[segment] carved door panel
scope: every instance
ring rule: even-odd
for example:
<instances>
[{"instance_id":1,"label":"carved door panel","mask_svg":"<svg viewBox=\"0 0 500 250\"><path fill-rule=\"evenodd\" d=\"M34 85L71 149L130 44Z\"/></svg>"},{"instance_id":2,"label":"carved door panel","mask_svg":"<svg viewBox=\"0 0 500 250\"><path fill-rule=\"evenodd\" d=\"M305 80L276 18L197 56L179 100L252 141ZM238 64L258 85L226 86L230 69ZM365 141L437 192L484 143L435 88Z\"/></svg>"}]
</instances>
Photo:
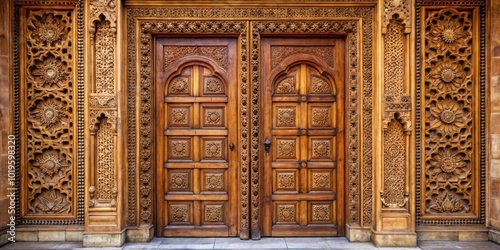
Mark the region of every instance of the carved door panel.
<instances>
[{"instance_id":1,"label":"carved door panel","mask_svg":"<svg viewBox=\"0 0 500 250\"><path fill-rule=\"evenodd\" d=\"M166 38L157 40L156 59L157 84L156 89L156 108L157 184L158 209L157 214L158 236L236 236L237 217L236 198L236 148L237 140L236 136L237 122L236 84L235 39L197 38Z\"/></svg>"},{"instance_id":2,"label":"carved door panel","mask_svg":"<svg viewBox=\"0 0 500 250\"><path fill-rule=\"evenodd\" d=\"M262 40L262 80L265 85L263 93L263 112L265 116L263 127L264 154L263 195L263 234L270 236L332 236L343 235L344 208L343 201L343 144L343 77L344 73L343 58L343 43L341 39L325 38L306 39L302 38L270 38Z\"/></svg>"}]
</instances>

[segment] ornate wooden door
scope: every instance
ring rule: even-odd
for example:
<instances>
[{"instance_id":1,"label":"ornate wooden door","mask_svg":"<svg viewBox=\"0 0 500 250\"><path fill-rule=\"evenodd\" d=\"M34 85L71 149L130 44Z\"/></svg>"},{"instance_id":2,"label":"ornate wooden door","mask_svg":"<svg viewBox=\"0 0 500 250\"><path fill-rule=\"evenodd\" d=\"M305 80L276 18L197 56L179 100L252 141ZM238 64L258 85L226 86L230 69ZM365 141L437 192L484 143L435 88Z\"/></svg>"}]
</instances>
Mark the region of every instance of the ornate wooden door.
<instances>
[{"instance_id":1,"label":"ornate wooden door","mask_svg":"<svg viewBox=\"0 0 500 250\"><path fill-rule=\"evenodd\" d=\"M263 112L265 116L263 124L263 136L262 140L265 144L263 152L263 207L262 211L263 225L263 235L274 236L332 236L343 235L344 212L343 197L343 160L344 156L343 121L343 104L344 48L342 39L324 38L307 39L303 38L262 38L262 81L265 85L263 93Z\"/></svg>"},{"instance_id":2,"label":"ornate wooden door","mask_svg":"<svg viewBox=\"0 0 500 250\"><path fill-rule=\"evenodd\" d=\"M237 87L236 66L236 39L222 38L163 38L156 41L156 135L157 175L157 231L159 236L235 236L237 231L236 182L237 131L236 94Z\"/></svg>"}]
</instances>

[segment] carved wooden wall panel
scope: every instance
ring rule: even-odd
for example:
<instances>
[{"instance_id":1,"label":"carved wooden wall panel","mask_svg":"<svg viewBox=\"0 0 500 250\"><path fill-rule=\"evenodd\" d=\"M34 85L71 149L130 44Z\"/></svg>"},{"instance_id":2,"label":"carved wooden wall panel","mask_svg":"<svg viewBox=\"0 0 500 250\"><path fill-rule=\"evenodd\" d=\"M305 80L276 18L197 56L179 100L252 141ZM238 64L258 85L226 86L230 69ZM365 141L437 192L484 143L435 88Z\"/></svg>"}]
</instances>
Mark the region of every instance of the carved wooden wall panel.
<instances>
[{"instance_id":1,"label":"carved wooden wall panel","mask_svg":"<svg viewBox=\"0 0 500 250\"><path fill-rule=\"evenodd\" d=\"M148 225L152 223L152 194L149 190L153 184L151 180L153 159L151 158L152 136L151 121L153 117L151 102L152 53L151 49L152 33L170 34L206 33L219 34L237 34L240 40L239 47L241 60L240 75L240 108L239 117L241 125L240 138L240 211L241 235L249 235L250 228L256 228L259 220L258 209L260 196L249 190L258 190L258 166L260 145L258 129L259 113L259 96L251 93L259 93L258 67L259 61L258 45L261 33L282 33L346 32L349 58L348 95L346 96L348 111L347 123L348 153L348 203L347 221L353 225L371 225L372 216L372 132L372 52L369 48L360 52L359 47L372 48L372 25L373 7L298 8L292 7L259 8L147 8L132 7L127 10L128 78L128 150L129 196L128 225ZM252 35L252 54L249 54L245 22L204 22L204 18L259 18L271 20L291 16L304 19L311 18L360 18L360 24L356 21L343 22L337 21L319 22L315 21L273 22L255 22ZM193 22L177 21L155 21L141 20L146 16L160 19L189 17L201 19ZM140 28L140 33L136 33L136 23ZM136 94L140 94L140 99L136 101ZM139 187L134 186L138 179ZM361 191L361 182L365 183ZM139 65L134 64L139 59ZM138 131L140 136L136 137Z\"/></svg>"},{"instance_id":2,"label":"carved wooden wall panel","mask_svg":"<svg viewBox=\"0 0 500 250\"><path fill-rule=\"evenodd\" d=\"M417 223L424 225L463 224L483 224L485 220L485 80L485 52L484 48L485 30L485 3L478 1L465 1L460 3L461 7L434 7L431 3L423 1L418 3L420 45L418 47L421 56L419 60L421 71L417 93L421 107L417 115L417 124L422 134L421 143L417 149L417 160L421 178L417 181L418 188L417 199Z\"/></svg>"},{"instance_id":3,"label":"carved wooden wall panel","mask_svg":"<svg viewBox=\"0 0 500 250\"><path fill-rule=\"evenodd\" d=\"M23 145L20 150L21 160L20 181L20 203L17 207L20 211L20 223L25 224L43 224L56 225L79 224L83 223L83 130L83 106L80 102L83 96L83 82L82 43L82 2L61 2L64 6L44 8L47 2L37 2L38 6L34 7L28 6L33 3L29 1L15 1L15 37L20 38L14 45L15 66L14 79L15 133Z\"/></svg>"},{"instance_id":4,"label":"carved wooden wall panel","mask_svg":"<svg viewBox=\"0 0 500 250\"><path fill-rule=\"evenodd\" d=\"M89 77L88 91L89 97L89 110L88 114L89 126L89 143L90 155L88 192L90 197L89 208L104 207L116 207L118 194L116 166L117 162L117 120L118 112L116 90L116 76L117 72L116 59L117 33L116 14L117 10L115 0L96 0L89 3L89 18L88 26L90 46L88 50L90 57L89 62L91 66Z\"/></svg>"}]
</instances>

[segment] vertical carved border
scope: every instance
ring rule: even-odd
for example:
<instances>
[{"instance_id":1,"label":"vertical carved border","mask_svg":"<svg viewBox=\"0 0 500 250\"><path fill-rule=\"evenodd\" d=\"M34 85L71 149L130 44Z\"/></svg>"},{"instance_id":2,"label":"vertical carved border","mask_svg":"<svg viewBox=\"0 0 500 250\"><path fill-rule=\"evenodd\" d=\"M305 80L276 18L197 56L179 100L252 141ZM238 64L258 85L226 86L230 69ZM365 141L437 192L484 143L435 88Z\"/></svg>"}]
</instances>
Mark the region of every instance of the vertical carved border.
<instances>
[{"instance_id":1,"label":"vertical carved border","mask_svg":"<svg viewBox=\"0 0 500 250\"><path fill-rule=\"evenodd\" d=\"M346 136L348 151L346 180L347 184L346 196L347 200L346 224L367 226L371 225L373 216L372 159L372 52L374 7L333 7L329 8L299 7L270 7L264 12L262 8L131 8L127 10L127 44L128 118L128 178L129 182L128 193L128 226L147 225L152 223L150 207L153 198L151 192L143 192L143 186L151 186L152 163L151 159L152 141L146 139L150 135L152 118L151 109L151 79L153 72L151 66L151 32L168 32L173 29L176 33L204 33L199 25L204 21L194 21L179 27L180 21L141 21L141 18L183 18L188 17L204 19L211 18L261 18L266 21L293 16L299 18L358 18L359 23L352 29L362 26L360 32L348 35L350 52L360 56L351 62L357 66L350 66L346 81L349 88L348 129ZM258 95L249 96L254 90L258 92L259 86L253 81L250 89L247 65L246 31L240 34L242 46L240 50L243 62L241 68L241 118L242 127L240 132L241 140L241 164L240 168L242 204L240 208L242 212L240 219L242 229L249 225L249 194L254 204L259 200L258 194L251 194L247 177L258 175L258 158L259 140L257 131L250 128L258 117L258 110L253 110L253 106L258 107ZM255 66L252 62L251 69L255 73ZM258 183L251 187L258 188ZM136 99L139 90L140 98ZM139 187L133 186L139 182ZM137 198L141 199L139 206ZM139 113L135 112L140 107ZM252 218L256 215L252 212ZM139 34L135 33L140 29ZM358 44L358 40L363 42Z\"/></svg>"},{"instance_id":2,"label":"vertical carved border","mask_svg":"<svg viewBox=\"0 0 500 250\"><path fill-rule=\"evenodd\" d=\"M430 225L459 225L482 224L486 224L486 124L486 3L484 0L456 1L439 1L417 0L416 5L416 89L416 107L415 116L416 145L416 218L416 224L421 226ZM422 181L422 158L424 154L421 143L423 134L421 128L424 114L422 114L422 85L424 81L422 78L422 65L423 61L421 55L423 46L421 42L423 36L421 27L423 20L422 11L423 7L431 6L444 6L444 5L467 6L475 6L479 7L479 50L479 89L479 104L480 108L479 113L479 156L479 183L475 184L479 189L479 213L477 218L473 219L426 219L422 218L421 204L423 200L421 189L423 184Z\"/></svg>"},{"instance_id":3,"label":"vertical carved border","mask_svg":"<svg viewBox=\"0 0 500 250\"><path fill-rule=\"evenodd\" d=\"M84 0L72 1L20 1L14 0L14 17L13 24L14 34L13 54L14 58L13 71L13 82L14 130L13 132L16 137L16 145L20 145L21 126L20 105L21 100L20 87L20 60L19 27L20 17L19 12L22 7L26 5L37 5L44 6L53 5L74 6L74 11L76 11L76 26L77 30L76 43L77 51L76 49L77 72L76 87L77 93L74 93L77 110L75 112L77 117L76 132L77 135L75 147L77 149L75 168L76 175L74 179L76 183L76 191L74 191L76 199L76 205L73 209L77 210L75 219L24 219L19 217L21 205L20 199L16 199L16 210L17 220L19 224L30 225L83 225L85 220L84 179L84 126L84 63L83 59L84 49L84 42L83 38L84 28ZM16 186L20 187L20 168L16 168ZM21 154L20 148L16 146L16 156ZM16 165L20 167L20 157L16 157ZM16 197L21 197L19 188L16 191Z\"/></svg>"}]
</instances>

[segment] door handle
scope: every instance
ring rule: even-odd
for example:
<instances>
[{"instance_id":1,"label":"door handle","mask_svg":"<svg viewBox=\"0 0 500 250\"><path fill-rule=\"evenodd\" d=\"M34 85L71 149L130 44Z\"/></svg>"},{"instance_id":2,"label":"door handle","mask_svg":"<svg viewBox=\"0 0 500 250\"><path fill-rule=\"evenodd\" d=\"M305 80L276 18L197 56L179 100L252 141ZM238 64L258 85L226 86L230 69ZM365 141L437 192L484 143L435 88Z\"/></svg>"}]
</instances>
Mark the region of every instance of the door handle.
<instances>
[{"instance_id":1,"label":"door handle","mask_svg":"<svg viewBox=\"0 0 500 250\"><path fill-rule=\"evenodd\" d=\"M233 151L234 149L234 144L231 142L229 145L230 150Z\"/></svg>"},{"instance_id":2,"label":"door handle","mask_svg":"<svg viewBox=\"0 0 500 250\"><path fill-rule=\"evenodd\" d=\"M264 147L266 152L269 152L271 145L271 141L268 139L266 139L264 143Z\"/></svg>"}]
</instances>

